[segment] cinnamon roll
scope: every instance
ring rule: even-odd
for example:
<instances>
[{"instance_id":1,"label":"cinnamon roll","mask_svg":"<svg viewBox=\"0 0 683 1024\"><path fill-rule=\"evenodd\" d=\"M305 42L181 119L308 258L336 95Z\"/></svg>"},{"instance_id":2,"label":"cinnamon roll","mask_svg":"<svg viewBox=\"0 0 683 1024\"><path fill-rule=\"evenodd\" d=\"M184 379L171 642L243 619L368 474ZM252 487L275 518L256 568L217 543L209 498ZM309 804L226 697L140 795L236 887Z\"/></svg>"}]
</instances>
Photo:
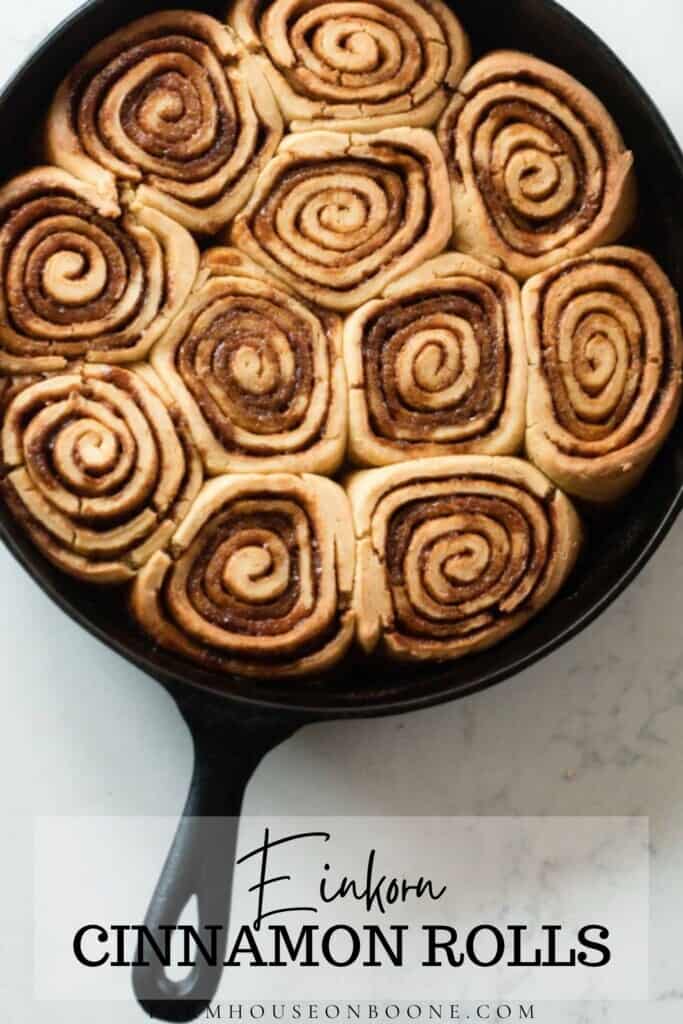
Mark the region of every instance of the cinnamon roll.
<instances>
[{"instance_id":1,"label":"cinnamon roll","mask_svg":"<svg viewBox=\"0 0 683 1024\"><path fill-rule=\"evenodd\" d=\"M308 675L323 671L341 658L353 639L355 619L350 600L354 571L354 539L347 497L338 485L324 478L311 476L245 474L221 477L207 483L171 543L170 551L155 554L135 580L132 592L132 610L141 627L164 648L178 653L214 671L273 679Z\"/></svg>"},{"instance_id":2,"label":"cinnamon roll","mask_svg":"<svg viewBox=\"0 0 683 1024\"><path fill-rule=\"evenodd\" d=\"M8 374L62 371L73 360L114 363L132 362L145 356L186 300L196 276L200 256L193 238L185 229L154 209L141 209L117 220L109 219L114 210L93 188L58 168L40 167L20 175L0 189L0 371Z\"/></svg>"},{"instance_id":3,"label":"cinnamon roll","mask_svg":"<svg viewBox=\"0 0 683 1024\"><path fill-rule=\"evenodd\" d=\"M187 305L153 353L153 364L184 412L209 474L247 470L334 473L342 462L346 448L347 392L341 349L341 319L334 314L317 311L294 297L284 286L269 279L263 270L236 249L216 249L204 253L199 283Z\"/></svg>"},{"instance_id":4,"label":"cinnamon roll","mask_svg":"<svg viewBox=\"0 0 683 1024\"><path fill-rule=\"evenodd\" d=\"M368 302L347 319L344 330L344 353L350 389L350 455L358 465L379 466L414 458L473 453L514 454L521 447L524 436L527 377L527 358L517 281L466 256L448 253L427 262L418 270L387 287L381 299Z\"/></svg>"},{"instance_id":5,"label":"cinnamon roll","mask_svg":"<svg viewBox=\"0 0 683 1024\"><path fill-rule=\"evenodd\" d=\"M618 499L637 484L674 425L681 403L683 346L678 298L668 279L650 256L633 249L612 246L568 262L529 280L522 295L530 364L527 451L532 461L569 493L596 503Z\"/></svg>"},{"instance_id":6,"label":"cinnamon roll","mask_svg":"<svg viewBox=\"0 0 683 1024\"><path fill-rule=\"evenodd\" d=\"M458 456L416 461L353 475L348 486L357 537L357 564L354 596L359 642L368 653L379 649L395 659L416 661L445 661L488 648L524 625L557 594L573 569L581 541L581 527L570 501L539 472L523 461L506 457Z\"/></svg>"},{"instance_id":7,"label":"cinnamon roll","mask_svg":"<svg viewBox=\"0 0 683 1024\"><path fill-rule=\"evenodd\" d=\"M111 205L117 202L118 185L125 186L126 200L156 208L194 232L213 234L222 228L247 201L260 167L271 156L282 134L282 119L267 82L229 30L211 17L187 9L157 12L133 22L94 47L62 82L51 107L46 124L46 149L49 160L91 183Z\"/></svg>"},{"instance_id":8,"label":"cinnamon roll","mask_svg":"<svg viewBox=\"0 0 683 1024\"><path fill-rule=\"evenodd\" d=\"M329 0L313 5L307 0L236 0L228 20L250 51L254 52L293 131L327 128L349 131L374 131L388 127L428 127L434 124L463 75L471 54L468 39L456 17L442 0Z\"/></svg>"},{"instance_id":9,"label":"cinnamon roll","mask_svg":"<svg viewBox=\"0 0 683 1024\"><path fill-rule=\"evenodd\" d=\"M318 131L287 137L261 175L250 203L232 227L232 242L296 292L323 307L346 312L380 293L388 283L444 249L451 234L452 220L447 171L434 136L424 129L390 129L367 136Z\"/></svg>"},{"instance_id":10,"label":"cinnamon roll","mask_svg":"<svg viewBox=\"0 0 683 1024\"><path fill-rule=\"evenodd\" d=\"M34 542L53 563L70 574L91 583L106 584L128 581L153 553L167 544L200 489L203 477L201 463L180 415L161 400L162 384L149 385L151 367L140 374L124 368L89 364L77 372L52 376L19 391L6 412L1 436L3 476L0 486L6 505Z\"/></svg>"},{"instance_id":11,"label":"cinnamon roll","mask_svg":"<svg viewBox=\"0 0 683 1024\"><path fill-rule=\"evenodd\" d=\"M455 218L455 248L476 255L486 254L522 280L564 259L585 253L596 246L616 242L631 225L637 203L633 159L608 111L593 94L562 70L526 54L505 51L489 55L470 68L439 124L439 137L447 159L452 183Z\"/></svg>"}]
</instances>

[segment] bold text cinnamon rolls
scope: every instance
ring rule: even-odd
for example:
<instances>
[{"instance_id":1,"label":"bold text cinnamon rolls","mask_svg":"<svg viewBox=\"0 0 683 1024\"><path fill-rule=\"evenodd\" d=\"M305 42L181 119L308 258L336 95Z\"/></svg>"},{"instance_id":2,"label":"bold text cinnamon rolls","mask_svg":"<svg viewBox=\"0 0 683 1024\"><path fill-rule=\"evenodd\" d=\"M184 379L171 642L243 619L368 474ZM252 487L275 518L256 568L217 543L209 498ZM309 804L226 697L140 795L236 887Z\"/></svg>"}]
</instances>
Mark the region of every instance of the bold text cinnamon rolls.
<instances>
[{"instance_id":1,"label":"bold text cinnamon rolls","mask_svg":"<svg viewBox=\"0 0 683 1024\"><path fill-rule=\"evenodd\" d=\"M461 78L469 60L469 44L460 24L447 5L437 0L324 0L314 5L307 0L236 0L229 16L230 23L256 57L275 94L286 119L294 131L316 128L335 128L348 131L369 131L388 127L433 125Z\"/></svg>"},{"instance_id":2,"label":"bold text cinnamon rolls","mask_svg":"<svg viewBox=\"0 0 683 1024\"><path fill-rule=\"evenodd\" d=\"M591 501L614 500L636 485L673 426L681 404L683 346L678 298L665 275L648 255L633 249L612 246L561 265L530 280L524 288L523 304L531 369L526 446L531 459L568 492Z\"/></svg>"},{"instance_id":3,"label":"bold text cinnamon rolls","mask_svg":"<svg viewBox=\"0 0 683 1024\"><path fill-rule=\"evenodd\" d=\"M358 542L354 605L358 616L358 638L367 652L377 649L404 660L447 660L490 647L523 625L556 595L574 566L581 540L581 527L571 503L534 468L515 458L476 456L459 456L417 461L353 475L348 483Z\"/></svg>"},{"instance_id":4,"label":"bold text cinnamon rolls","mask_svg":"<svg viewBox=\"0 0 683 1024\"><path fill-rule=\"evenodd\" d=\"M144 375L122 368L92 365L76 373L52 376L20 391L9 405L2 430L3 495L12 513L50 560L67 572L92 583L117 583L130 579L145 561L168 542L202 485L202 466L182 420L162 402L159 385L152 387Z\"/></svg>"},{"instance_id":5,"label":"bold text cinnamon rolls","mask_svg":"<svg viewBox=\"0 0 683 1024\"><path fill-rule=\"evenodd\" d=\"M140 625L162 646L186 656L211 669L267 679L304 675L325 669L339 660L348 648L354 634L354 615L350 603L354 572L354 542L348 500L338 484L323 478L308 476L243 474L219 478L207 483L184 523L174 536L169 553L157 552L137 577L132 592L132 609Z\"/></svg>"},{"instance_id":6,"label":"bold text cinnamon rolls","mask_svg":"<svg viewBox=\"0 0 683 1024\"><path fill-rule=\"evenodd\" d=\"M424 129L390 129L366 136L327 132L314 132L286 138L258 180L252 200L233 225L232 238L236 245L299 293L326 308L347 312L380 293L387 283L444 249L450 235L452 222L447 170L433 134Z\"/></svg>"},{"instance_id":7,"label":"bold text cinnamon rolls","mask_svg":"<svg viewBox=\"0 0 683 1024\"><path fill-rule=\"evenodd\" d=\"M101 200L95 189L59 169L44 167L25 172L0 189L0 372L27 373L61 370L74 359L113 363L130 362L144 357L186 300L196 276L199 256L195 242L185 229L158 211L145 208L116 220L107 219L113 208Z\"/></svg>"},{"instance_id":8,"label":"bold text cinnamon rolls","mask_svg":"<svg viewBox=\"0 0 683 1024\"><path fill-rule=\"evenodd\" d=\"M455 246L462 251L492 257L522 280L561 260L618 240L630 225L635 213L635 185L632 154L627 151L613 119L595 96L564 71L528 55L512 52L498 52L487 56L470 69L440 123L439 134L451 174L455 215Z\"/></svg>"},{"instance_id":9,"label":"bold text cinnamon rolls","mask_svg":"<svg viewBox=\"0 0 683 1024\"><path fill-rule=\"evenodd\" d=\"M334 314L317 311L300 301L237 250L217 248L204 253L198 288L155 351L152 360L185 414L209 473L253 470L334 473L346 454L347 390L341 351L341 319Z\"/></svg>"},{"instance_id":10,"label":"bold text cinnamon rolls","mask_svg":"<svg viewBox=\"0 0 683 1024\"><path fill-rule=\"evenodd\" d=\"M64 80L51 106L46 129L47 158L93 184L110 203L117 202L117 185L127 185L139 203L159 209L195 232L216 233L246 202L261 164L271 155L282 134L282 120L267 82L229 30L212 18L197 12L182 10L155 13L130 24L94 47Z\"/></svg>"},{"instance_id":11,"label":"bold text cinnamon rolls","mask_svg":"<svg viewBox=\"0 0 683 1024\"><path fill-rule=\"evenodd\" d=\"M360 465L384 465L413 458L466 453L515 454L524 438L527 364L518 285L514 279L460 254L443 254L386 288L383 298L365 304L345 321L344 351L350 390L350 455Z\"/></svg>"}]
</instances>

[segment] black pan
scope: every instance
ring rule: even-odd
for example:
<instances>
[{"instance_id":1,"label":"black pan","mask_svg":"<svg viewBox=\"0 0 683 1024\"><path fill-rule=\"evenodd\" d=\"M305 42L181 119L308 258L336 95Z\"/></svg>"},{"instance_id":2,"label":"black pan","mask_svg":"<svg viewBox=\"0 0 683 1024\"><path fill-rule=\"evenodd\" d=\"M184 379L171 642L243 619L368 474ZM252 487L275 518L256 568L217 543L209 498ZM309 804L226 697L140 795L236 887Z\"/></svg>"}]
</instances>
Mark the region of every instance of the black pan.
<instances>
[{"instance_id":1,"label":"black pan","mask_svg":"<svg viewBox=\"0 0 683 1024\"><path fill-rule=\"evenodd\" d=\"M411 668L378 662L346 663L323 679L278 684L217 677L149 644L122 612L121 596L72 581L50 566L0 507L0 533L6 545L39 585L72 618L164 686L174 698L194 737L195 769L183 818L150 906L147 924L174 924L191 896L198 896L199 923L220 923L228 914L236 825L201 822L199 818L238 816L246 782L264 754L306 723L331 719L391 715L459 698L506 680L551 652L592 622L640 572L668 532L683 502L683 427L680 422L641 487L617 508L591 521L588 546L571 581L557 601L524 630L495 649L449 666ZM494 48L520 48L562 66L596 92L614 115L636 156L641 192L641 215L632 241L653 252L680 291L683 284L683 155L662 117L632 75L592 32L552 0L454 0L454 7L472 37L477 55ZM125 23L153 10L186 5L150 0L93 0L64 22L29 59L0 96L0 137L3 141L2 179L36 161L37 153L27 136L63 75L91 45ZM181 983L170 982L159 969L139 970L134 974L135 992L147 1012L167 1020L190 1020L199 1014L216 991L221 971L201 967ZM194 5L220 18L228 0L199 0Z\"/></svg>"}]
</instances>

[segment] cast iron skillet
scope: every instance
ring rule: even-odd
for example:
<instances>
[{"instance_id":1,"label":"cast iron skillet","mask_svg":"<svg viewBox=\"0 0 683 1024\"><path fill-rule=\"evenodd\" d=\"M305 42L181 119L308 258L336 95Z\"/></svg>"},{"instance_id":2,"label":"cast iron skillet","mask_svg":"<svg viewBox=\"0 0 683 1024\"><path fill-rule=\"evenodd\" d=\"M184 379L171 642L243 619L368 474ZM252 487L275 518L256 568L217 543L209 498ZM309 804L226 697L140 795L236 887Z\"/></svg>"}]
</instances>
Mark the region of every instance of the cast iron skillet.
<instances>
[{"instance_id":1,"label":"cast iron skillet","mask_svg":"<svg viewBox=\"0 0 683 1024\"><path fill-rule=\"evenodd\" d=\"M72 618L163 685L174 698L194 737L195 768L184 816L152 900L146 922L151 927L175 924L191 895L197 895L200 925L222 923L228 915L236 825L205 819L238 817L245 784L263 755L307 722L395 714L455 699L499 683L547 655L594 620L641 570L670 529L683 501L683 427L680 423L641 487L617 509L591 521L588 546L570 584L556 602L524 630L495 649L450 666L410 668L378 662L346 663L322 680L274 684L217 677L149 644L122 612L121 596L72 581L50 566L0 507L0 536L40 587ZM641 191L640 223L631 241L655 254L680 291L683 283L683 155L662 117L630 73L594 34L551 0L459 0L453 4L471 36L477 56L493 48L521 48L562 66L596 92L615 117L636 157ZM26 126L35 125L62 76L91 45L123 24L153 10L186 5L152 0L92 0L54 31L11 81L0 98L0 136L3 140L2 179L40 159ZM182 1022L197 1017L216 991L221 970L201 967L180 983L171 982L159 968L134 971L135 993L148 1014ZM221 18L228 0L196 0L194 6Z\"/></svg>"}]
</instances>

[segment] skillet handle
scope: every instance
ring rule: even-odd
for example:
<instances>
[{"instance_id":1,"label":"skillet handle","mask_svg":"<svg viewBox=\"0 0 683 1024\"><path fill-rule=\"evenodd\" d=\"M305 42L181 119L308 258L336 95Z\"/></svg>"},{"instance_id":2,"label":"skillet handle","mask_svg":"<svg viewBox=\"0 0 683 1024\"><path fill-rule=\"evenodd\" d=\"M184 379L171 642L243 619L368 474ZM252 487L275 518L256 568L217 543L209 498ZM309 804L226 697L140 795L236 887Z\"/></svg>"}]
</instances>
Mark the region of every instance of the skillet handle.
<instances>
[{"instance_id":1,"label":"skillet handle","mask_svg":"<svg viewBox=\"0 0 683 1024\"><path fill-rule=\"evenodd\" d=\"M176 925L189 901L196 896L198 915L198 934L206 946L210 935L204 926L213 926L216 936L216 966L209 965L201 955L188 975L179 981L170 979L156 956L146 955L147 964L134 966L132 979L135 995L142 1008L150 1017L173 1022L192 1021L207 1008L216 993L223 970L239 815L245 789L254 770L264 755L295 732L304 723L291 717L259 716L239 717L225 710L221 701L209 702L204 698L178 705L193 735L195 758L194 771L183 815L147 912L145 924L163 950L165 941L164 929Z\"/></svg>"}]
</instances>

